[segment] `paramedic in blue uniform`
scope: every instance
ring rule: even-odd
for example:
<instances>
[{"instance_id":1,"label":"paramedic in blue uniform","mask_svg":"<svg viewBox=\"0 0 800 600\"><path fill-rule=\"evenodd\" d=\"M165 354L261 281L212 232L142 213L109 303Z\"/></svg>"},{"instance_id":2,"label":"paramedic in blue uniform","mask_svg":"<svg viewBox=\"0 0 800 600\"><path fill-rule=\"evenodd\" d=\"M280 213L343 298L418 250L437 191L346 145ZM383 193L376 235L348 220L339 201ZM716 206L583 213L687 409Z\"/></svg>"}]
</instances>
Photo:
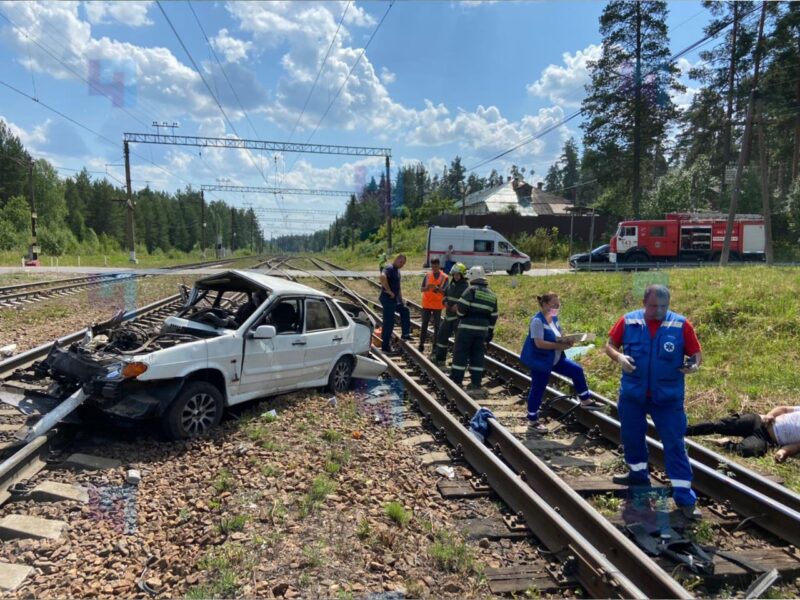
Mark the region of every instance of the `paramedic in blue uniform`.
<instances>
[{"instance_id":1,"label":"paramedic in blue uniform","mask_svg":"<svg viewBox=\"0 0 800 600\"><path fill-rule=\"evenodd\" d=\"M556 340L562 336L558 316L561 305L560 299L557 294L551 292L537 297L540 310L530 321L529 330L520 359L531 371L531 385L527 402L528 406L527 417L530 428L542 434L548 430L539 420L539 410L551 372L556 372L571 379L583 407L590 408L598 407L591 398L582 367L566 357L565 351L574 344Z\"/></svg>"},{"instance_id":2,"label":"paramedic in blue uniform","mask_svg":"<svg viewBox=\"0 0 800 600\"><path fill-rule=\"evenodd\" d=\"M645 290L642 309L627 313L611 329L605 350L608 356L620 365L622 371L618 407L625 460L629 470L627 474L614 476L613 482L624 485L649 485L648 456L646 443L647 415L651 416L663 444L666 472L670 479L674 501L686 518L695 519L702 517L696 506L696 496L691 487L692 473L684 442L687 426L687 419L684 408L685 375L697 371L702 361L701 347L693 328L685 316L669 311L670 292L664 285L650 285ZM691 357L685 363L684 357Z\"/></svg>"}]
</instances>

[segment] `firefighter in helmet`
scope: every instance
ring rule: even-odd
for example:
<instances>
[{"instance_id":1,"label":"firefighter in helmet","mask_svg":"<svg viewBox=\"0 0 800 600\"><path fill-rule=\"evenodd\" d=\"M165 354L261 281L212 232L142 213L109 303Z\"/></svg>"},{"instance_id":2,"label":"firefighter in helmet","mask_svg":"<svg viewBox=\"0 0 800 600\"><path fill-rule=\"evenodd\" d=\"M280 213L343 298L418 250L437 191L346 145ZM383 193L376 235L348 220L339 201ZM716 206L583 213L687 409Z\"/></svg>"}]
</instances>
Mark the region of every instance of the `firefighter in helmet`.
<instances>
[{"instance_id":1,"label":"firefighter in helmet","mask_svg":"<svg viewBox=\"0 0 800 600\"><path fill-rule=\"evenodd\" d=\"M440 366L444 365L449 347L449 338L456 333L459 318L457 312L458 301L463 293L467 288L469 283L466 277L467 269L463 263L457 263L451 267L449 280L444 290L444 304L445 312L443 322L440 327L433 351L433 362Z\"/></svg>"}]
</instances>

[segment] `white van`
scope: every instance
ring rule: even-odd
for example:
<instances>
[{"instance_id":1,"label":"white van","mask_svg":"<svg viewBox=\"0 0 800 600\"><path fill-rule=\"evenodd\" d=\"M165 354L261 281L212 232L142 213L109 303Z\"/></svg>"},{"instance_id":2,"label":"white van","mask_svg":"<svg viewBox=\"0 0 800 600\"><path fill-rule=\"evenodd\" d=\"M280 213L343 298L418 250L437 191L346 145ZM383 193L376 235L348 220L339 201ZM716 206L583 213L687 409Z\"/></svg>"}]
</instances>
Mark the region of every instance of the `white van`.
<instances>
[{"instance_id":1,"label":"white van","mask_svg":"<svg viewBox=\"0 0 800 600\"><path fill-rule=\"evenodd\" d=\"M425 268L429 267L431 259L438 257L444 268L445 264L444 256L451 244L453 248L453 261L465 264L468 268L478 265L483 266L487 272L504 270L511 274L518 274L531 269L530 257L516 249L511 243L500 234L487 226L481 229L459 226L453 228L433 226L429 227Z\"/></svg>"}]
</instances>

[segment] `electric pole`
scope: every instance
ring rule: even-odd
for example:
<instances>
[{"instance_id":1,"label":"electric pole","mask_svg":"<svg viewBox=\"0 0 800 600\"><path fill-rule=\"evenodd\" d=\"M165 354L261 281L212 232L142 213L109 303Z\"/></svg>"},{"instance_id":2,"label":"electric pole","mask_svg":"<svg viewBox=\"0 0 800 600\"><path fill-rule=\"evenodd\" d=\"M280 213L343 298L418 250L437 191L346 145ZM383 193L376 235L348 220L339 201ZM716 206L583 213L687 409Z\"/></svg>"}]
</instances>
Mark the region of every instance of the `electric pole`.
<instances>
[{"instance_id":1,"label":"electric pole","mask_svg":"<svg viewBox=\"0 0 800 600\"><path fill-rule=\"evenodd\" d=\"M235 238L236 234L234 230L235 226L235 208L231 206L231 254L233 254L235 250Z\"/></svg>"},{"instance_id":2,"label":"electric pole","mask_svg":"<svg viewBox=\"0 0 800 600\"><path fill-rule=\"evenodd\" d=\"M37 211L35 201L33 177L34 161L31 159L28 163L28 172L29 194L31 213L31 232L32 236L29 248L29 258L28 263L32 266L39 266L38 255L39 249L37 243L37 233L36 229L37 219Z\"/></svg>"},{"instance_id":3,"label":"electric pole","mask_svg":"<svg viewBox=\"0 0 800 600\"><path fill-rule=\"evenodd\" d=\"M205 210L204 193L201 189L200 193L201 213L201 255L202 259L206 259L206 252L205 248L206 242L206 227Z\"/></svg>"},{"instance_id":4,"label":"electric pole","mask_svg":"<svg viewBox=\"0 0 800 600\"><path fill-rule=\"evenodd\" d=\"M129 262L138 263L136 256L135 244L134 215L134 202L132 196L132 192L130 172L129 146L128 141L124 141L124 155L126 183L127 201L127 239L129 250Z\"/></svg>"},{"instance_id":5,"label":"electric pole","mask_svg":"<svg viewBox=\"0 0 800 600\"><path fill-rule=\"evenodd\" d=\"M385 158L386 176L386 198L387 224L387 240L388 254L392 254L392 212L391 191L390 168L390 158L387 154Z\"/></svg>"}]
</instances>

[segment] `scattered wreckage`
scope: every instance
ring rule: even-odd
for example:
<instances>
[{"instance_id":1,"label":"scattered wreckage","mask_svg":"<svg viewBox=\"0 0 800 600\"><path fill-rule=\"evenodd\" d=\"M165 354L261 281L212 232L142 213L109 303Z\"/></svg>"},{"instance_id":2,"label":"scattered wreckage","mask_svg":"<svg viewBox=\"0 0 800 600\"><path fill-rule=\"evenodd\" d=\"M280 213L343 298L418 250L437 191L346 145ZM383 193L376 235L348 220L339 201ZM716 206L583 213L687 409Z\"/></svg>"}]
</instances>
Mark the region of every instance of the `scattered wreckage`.
<instances>
[{"instance_id":1,"label":"scattered wreckage","mask_svg":"<svg viewBox=\"0 0 800 600\"><path fill-rule=\"evenodd\" d=\"M0 392L1 400L20 406L21 397L68 412L71 405L86 404L112 416L130 420L158 418L165 434L174 440L200 435L220 423L224 407L271 395L301 389L327 386L336 393L349 389L352 378L375 379L385 370L386 364L368 357L373 325L359 308L301 284L248 271L230 271L200 279L188 293L184 287L185 302L181 308L155 328L136 321L120 321L110 326L90 328L83 340L62 348L54 344L46 358L5 381Z\"/></svg>"}]
</instances>

